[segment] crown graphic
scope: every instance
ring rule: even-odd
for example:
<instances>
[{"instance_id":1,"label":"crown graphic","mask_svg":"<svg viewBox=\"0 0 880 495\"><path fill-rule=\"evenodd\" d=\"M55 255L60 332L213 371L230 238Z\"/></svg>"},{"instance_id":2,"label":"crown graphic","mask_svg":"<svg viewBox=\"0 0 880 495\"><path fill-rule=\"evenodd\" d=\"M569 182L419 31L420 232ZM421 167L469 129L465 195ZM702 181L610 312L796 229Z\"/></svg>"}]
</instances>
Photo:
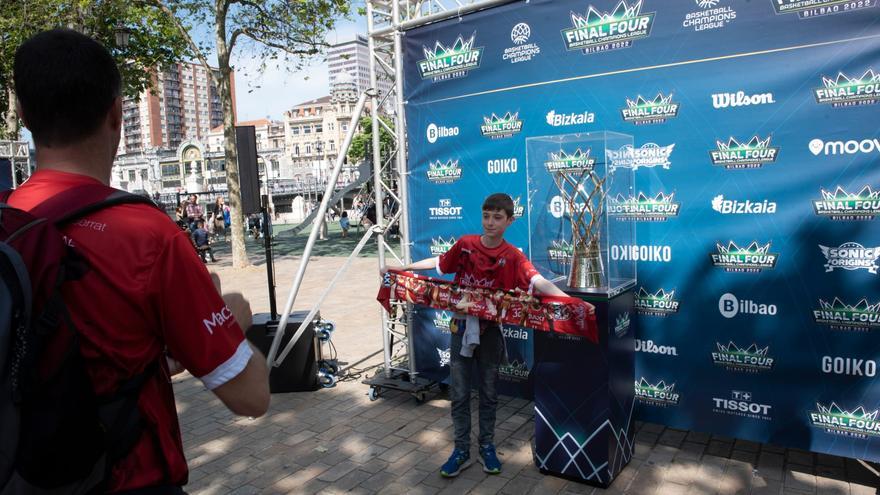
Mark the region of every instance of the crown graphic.
<instances>
[{"instance_id":1,"label":"crown graphic","mask_svg":"<svg viewBox=\"0 0 880 495\"><path fill-rule=\"evenodd\" d=\"M719 150L740 149L763 149L768 148L770 144L771 136L769 136L764 140L759 139L758 136L754 136L746 143L740 143L737 139L730 137L727 143L720 141L716 141Z\"/></svg>"},{"instance_id":2,"label":"crown graphic","mask_svg":"<svg viewBox=\"0 0 880 495\"><path fill-rule=\"evenodd\" d=\"M664 380L660 380L658 383L651 385L643 376L638 383L636 381L636 387L644 389L651 389L659 391L672 392L674 389L675 385L674 383L667 385Z\"/></svg>"},{"instance_id":3,"label":"crown graphic","mask_svg":"<svg viewBox=\"0 0 880 495\"><path fill-rule=\"evenodd\" d=\"M642 192L639 192L637 196L624 197L620 192L614 199L615 203L628 204L659 203L668 204L673 203L674 195L676 193L670 193L669 195L659 192L656 196L652 197L646 195Z\"/></svg>"},{"instance_id":4,"label":"crown graphic","mask_svg":"<svg viewBox=\"0 0 880 495\"><path fill-rule=\"evenodd\" d=\"M503 367L509 369L513 369L517 370L528 371L528 368L527 363L518 361L519 360L513 359L515 360L510 361L508 365Z\"/></svg>"},{"instance_id":5,"label":"crown graphic","mask_svg":"<svg viewBox=\"0 0 880 495\"><path fill-rule=\"evenodd\" d=\"M840 300L839 298L835 297L831 303L821 299L819 299L820 307L824 310L835 311L833 310L842 311L848 311L868 313L875 313L880 312L880 302L873 305L869 304L866 298L862 299L854 305L849 305Z\"/></svg>"},{"instance_id":6,"label":"crown graphic","mask_svg":"<svg viewBox=\"0 0 880 495\"><path fill-rule=\"evenodd\" d=\"M518 111L514 113L508 112L501 117L499 117L493 112L490 117L483 117L485 124L490 125L504 123L513 121L517 120L518 115Z\"/></svg>"},{"instance_id":7,"label":"crown graphic","mask_svg":"<svg viewBox=\"0 0 880 495\"><path fill-rule=\"evenodd\" d=\"M831 88L869 83L870 82L880 82L880 74L876 74L872 69L868 69L860 78L850 78L844 72L839 72L835 79L828 78L823 76L823 83L826 88Z\"/></svg>"},{"instance_id":8,"label":"crown graphic","mask_svg":"<svg viewBox=\"0 0 880 495\"><path fill-rule=\"evenodd\" d=\"M629 313L624 313L617 317L616 322L619 325L628 323L630 321L630 317Z\"/></svg>"},{"instance_id":9,"label":"crown graphic","mask_svg":"<svg viewBox=\"0 0 880 495\"><path fill-rule=\"evenodd\" d=\"M719 343L716 343L718 350L723 353L731 353L742 354L752 356L766 356L769 350L769 346L759 349L755 343L745 349L739 348L734 342L730 341L726 346Z\"/></svg>"},{"instance_id":10,"label":"crown graphic","mask_svg":"<svg viewBox=\"0 0 880 495\"><path fill-rule=\"evenodd\" d=\"M757 243L757 241L754 241L745 248L740 248L737 244L732 241L729 241L728 245L724 246L719 243L715 243L719 253L724 254L767 254L770 248L771 244L770 242L762 246Z\"/></svg>"},{"instance_id":11,"label":"crown graphic","mask_svg":"<svg viewBox=\"0 0 880 495\"><path fill-rule=\"evenodd\" d=\"M587 160L589 157L591 151L590 147L584 151L579 148L578 147L572 154L567 154L564 150L560 150L557 152L550 152L549 155L551 160L556 161L564 161Z\"/></svg>"},{"instance_id":12,"label":"crown graphic","mask_svg":"<svg viewBox=\"0 0 880 495\"><path fill-rule=\"evenodd\" d=\"M455 243L456 241L454 237L450 237L449 240L445 240L440 236L436 237L438 238L432 238L432 244L437 245L451 245Z\"/></svg>"},{"instance_id":13,"label":"crown graphic","mask_svg":"<svg viewBox=\"0 0 880 495\"><path fill-rule=\"evenodd\" d=\"M444 321L448 321L452 318L451 314L446 311L441 311L437 315L436 320Z\"/></svg>"},{"instance_id":14,"label":"crown graphic","mask_svg":"<svg viewBox=\"0 0 880 495\"><path fill-rule=\"evenodd\" d=\"M458 167L459 160L453 160L451 159L444 163L438 159L436 162L430 162L429 165L430 170L442 170L453 169Z\"/></svg>"},{"instance_id":15,"label":"crown graphic","mask_svg":"<svg viewBox=\"0 0 880 495\"><path fill-rule=\"evenodd\" d=\"M423 46L423 51L427 60L432 60L442 58L446 56L460 53L470 51L474 45L475 39L475 32L469 39L465 40L462 35L459 35L451 47L446 46L440 42L436 40L433 50Z\"/></svg>"},{"instance_id":16,"label":"crown graphic","mask_svg":"<svg viewBox=\"0 0 880 495\"><path fill-rule=\"evenodd\" d=\"M835 200L880 199L880 190L876 191L873 191L870 186L866 186L856 194L848 193L843 187L839 186L832 192L829 192L823 189L821 191L824 200Z\"/></svg>"},{"instance_id":17,"label":"crown graphic","mask_svg":"<svg viewBox=\"0 0 880 495\"><path fill-rule=\"evenodd\" d=\"M647 100L639 94L634 101L628 98L626 100L627 108L636 108L644 106L654 106L672 103L672 94L665 96L659 91L657 95L653 100Z\"/></svg>"},{"instance_id":18,"label":"crown graphic","mask_svg":"<svg viewBox=\"0 0 880 495\"><path fill-rule=\"evenodd\" d=\"M858 419L877 420L879 409L869 413L861 405L853 411L847 411L839 407L836 403L832 402L829 406L824 406L817 402L816 405L819 412L832 415L846 417L854 419Z\"/></svg>"},{"instance_id":19,"label":"crown graphic","mask_svg":"<svg viewBox=\"0 0 880 495\"><path fill-rule=\"evenodd\" d=\"M639 0L629 6L625 0L621 0L611 13L601 12L597 10L590 4L586 17L571 11L571 19L575 27L586 27L602 23L635 17L639 15L642 5L642 0Z\"/></svg>"},{"instance_id":20,"label":"crown graphic","mask_svg":"<svg viewBox=\"0 0 880 495\"><path fill-rule=\"evenodd\" d=\"M562 239L563 240L552 240L550 244L550 248L560 250L564 252L571 252L572 248L571 243L566 240Z\"/></svg>"},{"instance_id":21,"label":"crown graphic","mask_svg":"<svg viewBox=\"0 0 880 495\"><path fill-rule=\"evenodd\" d=\"M671 300L672 301L676 290L669 291L668 293L661 288L655 293L649 293L641 286L638 292L637 297L641 299Z\"/></svg>"}]
</instances>

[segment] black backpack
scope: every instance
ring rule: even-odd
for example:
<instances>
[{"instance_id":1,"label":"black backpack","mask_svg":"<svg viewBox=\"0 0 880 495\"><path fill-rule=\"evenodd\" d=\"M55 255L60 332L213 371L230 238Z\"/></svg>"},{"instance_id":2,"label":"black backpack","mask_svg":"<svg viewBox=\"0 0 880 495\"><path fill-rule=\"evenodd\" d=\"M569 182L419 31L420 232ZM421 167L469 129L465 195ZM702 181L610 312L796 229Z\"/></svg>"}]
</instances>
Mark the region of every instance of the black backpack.
<instances>
[{"instance_id":1,"label":"black backpack","mask_svg":"<svg viewBox=\"0 0 880 495\"><path fill-rule=\"evenodd\" d=\"M155 204L147 198L96 184L71 189L48 200L27 212L6 205L11 191L0 193L0 494L86 494L103 492L113 464L131 450L143 430L137 402L142 385L158 368L158 362L149 365L143 372L121 384L116 392L109 396L96 397L80 353L79 336L71 321L69 310L62 297L61 288L65 283L78 279L88 271L88 265L58 229L99 210L121 204L136 203Z\"/></svg>"}]
</instances>

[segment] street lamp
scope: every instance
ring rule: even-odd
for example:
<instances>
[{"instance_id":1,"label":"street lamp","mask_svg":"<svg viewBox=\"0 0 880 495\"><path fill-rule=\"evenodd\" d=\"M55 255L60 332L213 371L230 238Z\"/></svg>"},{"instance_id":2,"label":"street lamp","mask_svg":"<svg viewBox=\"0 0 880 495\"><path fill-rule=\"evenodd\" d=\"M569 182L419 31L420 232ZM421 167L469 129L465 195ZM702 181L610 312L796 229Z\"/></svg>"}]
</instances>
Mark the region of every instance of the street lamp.
<instances>
[{"instance_id":1,"label":"street lamp","mask_svg":"<svg viewBox=\"0 0 880 495\"><path fill-rule=\"evenodd\" d=\"M129 44L131 35L131 30L126 27L122 22L123 21L118 21L115 28L115 38L117 47L122 48L127 48Z\"/></svg>"}]
</instances>

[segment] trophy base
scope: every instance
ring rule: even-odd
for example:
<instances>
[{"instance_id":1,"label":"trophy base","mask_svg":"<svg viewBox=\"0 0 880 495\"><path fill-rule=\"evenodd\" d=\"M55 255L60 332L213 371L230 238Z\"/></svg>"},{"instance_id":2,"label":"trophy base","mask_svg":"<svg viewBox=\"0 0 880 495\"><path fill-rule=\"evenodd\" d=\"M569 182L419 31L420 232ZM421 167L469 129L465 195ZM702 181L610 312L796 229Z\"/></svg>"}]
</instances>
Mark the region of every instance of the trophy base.
<instances>
[{"instance_id":1,"label":"trophy base","mask_svg":"<svg viewBox=\"0 0 880 495\"><path fill-rule=\"evenodd\" d=\"M598 254L592 255L573 255L567 284L571 289L600 289L607 286L601 260Z\"/></svg>"}]
</instances>

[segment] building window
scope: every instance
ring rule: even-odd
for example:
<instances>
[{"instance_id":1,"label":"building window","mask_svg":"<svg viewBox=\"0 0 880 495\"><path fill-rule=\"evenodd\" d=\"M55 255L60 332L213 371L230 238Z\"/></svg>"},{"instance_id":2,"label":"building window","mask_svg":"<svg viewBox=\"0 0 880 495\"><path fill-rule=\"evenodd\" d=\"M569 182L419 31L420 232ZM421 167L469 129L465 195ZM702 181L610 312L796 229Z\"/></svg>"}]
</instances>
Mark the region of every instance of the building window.
<instances>
[{"instance_id":1,"label":"building window","mask_svg":"<svg viewBox=\"0 0 880 495\"><path fill-rule=\"evenodd\" d=\"M323 132L322 128L322 124L316 124L315 127L315 131L316 133L320 133Z\"/></svg>"},{"instance_id":2,"label":"building window","mask_svg":"<svg viewBox=\"0 0 880 495\"><path fill-rule=\"evenodd\" d=\"M291 133L294 135L299 135L300 133L300 127L298 126L295 126L291 127Z\"/></svg>"},{"instance_id":3,"label":"building window","mask_svg":"<svg viewBox=\"0 0 880 495\"><path fill-rule=\"evenodd\" d=\"M294 154L295 156L299 156L300 154L300 150L299 145L295 145L294 150Z\"/></svg>"},{"instance_id":4,"label":"building window","mask_svg":"<svg viewBox=\"0 0 880 495\"><path fill-rule=\"evenodd\" d=\"M307 155L311 154L311 146L310 144L306 144L305 147L305 154Z\"/></svg>"},{"instance_id":5,"label":"building window","mask_svg":"<svg viewBox=\"0 0 880 495\"><path fill-rule=\"evenodd\" d=\"M310 134L311 132L311 125L304 125L303 128L303 134Z\"/></svg>"}]
</instances>

